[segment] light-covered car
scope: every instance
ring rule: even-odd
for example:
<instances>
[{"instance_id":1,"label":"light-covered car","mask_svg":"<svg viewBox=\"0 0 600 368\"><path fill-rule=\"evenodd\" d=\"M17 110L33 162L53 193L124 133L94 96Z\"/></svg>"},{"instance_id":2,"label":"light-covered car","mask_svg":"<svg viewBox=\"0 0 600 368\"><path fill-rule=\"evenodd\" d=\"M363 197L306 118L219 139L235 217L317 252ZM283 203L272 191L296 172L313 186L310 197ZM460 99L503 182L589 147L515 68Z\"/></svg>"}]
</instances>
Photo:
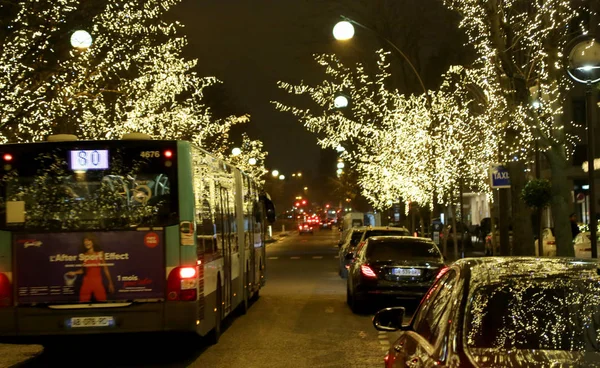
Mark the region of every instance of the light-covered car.
<instances>
[{"instance_id":1,"label":"light-covered car","mask_svg":"<svg viewBox=\"0 0 600 368\"><path fill-rule=\"evenodd\" d=\"M405 309L401 307L386 308L374 314L373 323L379 331L402 331L385 356L385 367L458 367L463 368L508 367L597 367L600 360L598 337L600 333L600 280L597 262L571 258L507 257L481 257L457 260L438 278L421 302L408 325L403 324Z\"/></svg>"}]
</instances>

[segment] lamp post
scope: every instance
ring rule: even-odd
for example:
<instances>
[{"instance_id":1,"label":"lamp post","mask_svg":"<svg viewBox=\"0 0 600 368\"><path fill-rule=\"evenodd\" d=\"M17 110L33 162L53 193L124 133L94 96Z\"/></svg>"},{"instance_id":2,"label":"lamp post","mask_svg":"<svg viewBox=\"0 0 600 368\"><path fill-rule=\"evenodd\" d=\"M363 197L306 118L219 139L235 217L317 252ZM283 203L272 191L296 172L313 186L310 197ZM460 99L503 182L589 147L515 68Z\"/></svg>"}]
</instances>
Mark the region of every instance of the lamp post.
<instances>
[{"instance_id":1,"label":"lamp post","mask_svg":"<svg viewBox=\"0 0 600 368\"><path fill-rule=\"evenodd\" d=\"M354 35L354 25L358 26L371 32L387 44L399 55L405 60L416 76L429 101L429 95L420 75L410 60L395 44L372 29L360 23L345 16L341 15L342 21L339 22L334 26L333 31L334 38L341 41L350 40Z\"/></svg>"},{"instance_id":2,"label":"lamp post","mask_svg":"<svg viewBox=\"0 0 600 368\"><path fill-rule=\"evenodd\" d=\"M358 22L343 15L341 15L342 20L335 25L333 29L333 35L335 39L342 41L351 39L354 35L354 25L369 31L388 45L406 62L416 77L425 96L426 102L426 106L431 114L432 109L432 104L431 97L419 73L413 64L403 51L388 39L382 36L374 30ZM435 146L431 146L430 164L431 170L431 174L435 175L434 163L435 150ZM431 131L434 131L435 128L439 123L435 117L431 115ZM432 226L434 214L434 211L430 211L430 226ZM435 206L435 191L432 198Z\"/></svg>"},{"instance_id":3,"label":"lamp post","mask_svg":"<svg viewBox=\"0 0 600 368\"><path fill-rule=\"evenodd\" d=\"M588 155L589 206L589 223L592 258L598 258L597 243L596 235L597 231L596 204L594 178L595 171L594 164L595 159L594 140L594 111L595 107L594 88L594 84L600 82L600 46L594 36L590 35L586 35L575 38L568 46L566 55L568 55L567 66L567 73L573 80L586 86L586 111Z\"/></svg>"}]
</instances>

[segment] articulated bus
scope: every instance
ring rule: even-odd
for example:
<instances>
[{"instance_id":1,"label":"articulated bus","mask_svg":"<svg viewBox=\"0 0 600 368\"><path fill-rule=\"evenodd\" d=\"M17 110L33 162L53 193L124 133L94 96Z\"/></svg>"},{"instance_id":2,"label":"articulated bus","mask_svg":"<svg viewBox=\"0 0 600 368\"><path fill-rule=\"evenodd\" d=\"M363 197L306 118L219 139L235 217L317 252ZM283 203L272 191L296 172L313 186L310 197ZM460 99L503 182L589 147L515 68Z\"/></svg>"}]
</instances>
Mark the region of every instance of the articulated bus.
<instances>
[{"instance_id":1,"label":"articulated bus","mask_svg":"<svg viewBox=\"0 0 600 368\"><path fill-rule=\"evenodd\" d=\"M0 216L0 337L145 332L194 332L201 336L210 335L215 343L221 334L221 321L236 309L245 314L250 299L257 296L265 281L265 230L267 221L274 222L274 208L267 194L245 173L186 141L153 140L143 134L132 133L119 140L82 141L71 135L50 136L47 142L1 145Z\"/></svg>"}]
</instances>

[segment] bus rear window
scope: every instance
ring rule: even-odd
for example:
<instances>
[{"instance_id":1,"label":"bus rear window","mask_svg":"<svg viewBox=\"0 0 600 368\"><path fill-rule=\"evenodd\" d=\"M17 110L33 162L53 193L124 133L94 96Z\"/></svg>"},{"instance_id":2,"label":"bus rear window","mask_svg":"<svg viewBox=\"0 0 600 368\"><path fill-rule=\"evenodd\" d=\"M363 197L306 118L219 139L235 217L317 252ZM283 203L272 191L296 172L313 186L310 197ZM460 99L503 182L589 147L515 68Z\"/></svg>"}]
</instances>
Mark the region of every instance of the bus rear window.
<instances>
[{"instance_id":1,"label":"bus rear window","mask_svg":"<svg viewBox=\"0 0 600 368\"><path fill-rule=\"evenodd\" d=\"M2 195L0 203L0 224L3 229L16 230L66 231L127 229L150 226L164 226L177 222L176 161L172 157L175 147L171 141L166 148L148 150L148 144L165 146L166 142L134 142L99 141L93 142L43 143L2 146L4 150L10 151L11 161L4 165L2 173ZM171 153L167 158L164 152Z\"/></svg>"}]
</instances>

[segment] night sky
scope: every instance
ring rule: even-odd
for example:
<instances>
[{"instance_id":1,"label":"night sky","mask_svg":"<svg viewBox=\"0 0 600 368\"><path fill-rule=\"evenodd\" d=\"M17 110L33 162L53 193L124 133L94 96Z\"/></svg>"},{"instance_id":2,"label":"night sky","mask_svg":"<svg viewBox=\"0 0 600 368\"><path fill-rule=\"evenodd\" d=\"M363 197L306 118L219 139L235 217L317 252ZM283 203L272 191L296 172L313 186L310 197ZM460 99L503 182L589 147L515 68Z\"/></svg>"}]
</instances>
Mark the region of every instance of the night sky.
<instances>
[{"instance_id":1,"label":"night sky","mask_svg":"<svg viewBox=\"0 0 600 368\"><path fill-rule=\"evenodd\" d=\"M214 76L223 81L227 96L239 110L251 115L251 121L246 130L252 137L263 141L268 152L267 169L276 168L288 175L295 171L314 171L320 158L320 148L315 135L306 131L302 125L289 114L276 111L270 101L286 98L287 94L277 88L276 84L278 80L296 83L302 80L309 82L318 81L323 75L313 58L314 53L334 52L344 54L370 51L379 47L376 40L355 38L360 45L345 46L334 40L331 31L334 24L339 21L341 12L355 19L359 16L351 13L361 1L325 0L183 0L170 14L185 25L184 31L190 44L185 51L185 57L198 59L197 73L202 76ZM421 12L424 0L404 0L404 6L413 7L415 12ZM404 14L413 22L424 28L428 22L417 20L414 15ZM431 43L421 45L421 49L432 48ZM381 0L368 0L379 3L386 2Z\"/></svg>"}]
</instances>

